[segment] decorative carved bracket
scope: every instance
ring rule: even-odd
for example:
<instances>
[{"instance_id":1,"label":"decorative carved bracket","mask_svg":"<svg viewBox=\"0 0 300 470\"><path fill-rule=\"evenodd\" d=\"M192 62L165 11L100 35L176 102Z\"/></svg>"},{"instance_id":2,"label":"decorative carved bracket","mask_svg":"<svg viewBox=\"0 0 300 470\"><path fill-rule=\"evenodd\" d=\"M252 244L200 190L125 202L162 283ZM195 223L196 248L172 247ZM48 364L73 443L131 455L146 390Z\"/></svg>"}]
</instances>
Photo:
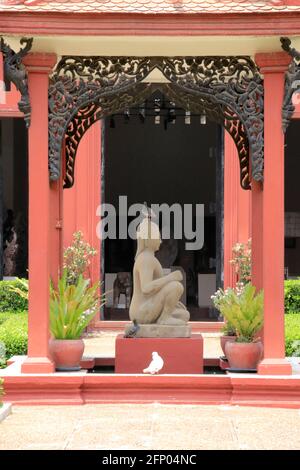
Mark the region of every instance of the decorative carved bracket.
<instances>
[{"instance_id":1,"label":"decorative carved bracket","mask_svg":"<svg viewBox=\"0 0 300 470\"><path fill-rule=\"evenodd\" d=\"M162 91L177 104L190 111L205 111L208 116L224 126L234 139L238 151L241 168L241 184L244 189L250 189L250 180L249 171L251 154L251 168L252 178L257 181L263 181L263 91L262 80L255 64L249 57L116 57L63 57L57 66L51 78L49 93L49 158L50 180L58 180L60 173L62 144L66 136L66 172L65 187L71 187L74 180L74 169L76 152L81 138L85 132L96 120L118 112L142 102L154 91L152 86L142 82L155 68L159 69L169 82Z\"/></svg>"},{"instance_id":2,"label":"decorative carved bracket","mask_svg":"<svg viewBox=\"0 0 300 470\"><path fill-rule=\"evenodd\" d=\"M27 75L26 69L22 62L22 58L28 53L32 46L33 38L21 38L20 45L25 44L25 47L20 49L16 54L4 40L1 36L0 49L4 57L4 76L5 80L14 84L21 94L21 99L18 104L19 110L23 113L27 129L30 125L30 116L31 112L30 101L28 90Z\"/></svg>"},{"instance_id":3,"label":"decorative carved bracket","mask_svg":"<svg viewBox=\"0 0 300 470\"><path fill-rule=\"evenodd\" d=\"M292 100L293 94L298 91L300 92L300 53L296 49L291 47L291 40L287 37L282 37L280 38L282 49L290 55L293 59L289 66L287 71L285 75L285 81L284 96L282 110L282 124L283 132L286 132L291 120L293 114L295 110L295 107Z\"/></svg>"}]
</instances>

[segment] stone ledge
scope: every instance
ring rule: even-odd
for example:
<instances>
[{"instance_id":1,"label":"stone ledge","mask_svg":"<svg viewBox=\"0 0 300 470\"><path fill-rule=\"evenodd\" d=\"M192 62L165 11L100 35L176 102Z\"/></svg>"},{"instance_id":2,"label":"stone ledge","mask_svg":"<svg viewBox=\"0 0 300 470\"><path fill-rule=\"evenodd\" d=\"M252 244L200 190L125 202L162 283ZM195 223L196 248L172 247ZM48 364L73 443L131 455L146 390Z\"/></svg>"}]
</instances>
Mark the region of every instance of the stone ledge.
<instances>
[{"instance_id":1,"label":"stone ledge","mask_svg":"<svg viewBox=\"0 0 300 470\"><path fill-rule=\"evenodd\" d=\"M255 374L236 374L216 375L194 374L185 375L163 374L154 375L136 374L89 374L73 376L66 374L31 375L20 374L5 377L5 398L15 405L82 405L88 403L149 403L154 402L178 404L207 404L291 408L300 409L300 376L259 376Z\"/></svg>"},{"instance_id":2,"label":"stone ledge","mask_svg":"<svg viewBox=\"0 0 300 470\"><path fill-rule=\"evenodd\" d=\"M191 337L191 327L188 325L173 325L151 324L140 324L138 329L133 338L187 338ZM133 324L132 323L126 324L125 329L125 336L133 328Z\"/></svg>"}]
</instances>

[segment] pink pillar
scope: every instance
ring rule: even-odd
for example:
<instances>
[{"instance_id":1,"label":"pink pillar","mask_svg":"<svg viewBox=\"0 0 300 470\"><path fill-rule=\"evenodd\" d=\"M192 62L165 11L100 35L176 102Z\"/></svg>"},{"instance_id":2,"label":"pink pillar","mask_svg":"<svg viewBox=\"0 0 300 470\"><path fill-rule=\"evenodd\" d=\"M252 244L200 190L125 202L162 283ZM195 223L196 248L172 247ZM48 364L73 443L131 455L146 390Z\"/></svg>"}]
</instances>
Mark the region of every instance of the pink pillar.
<instances>
[{"instance_id":1,"label":"pink pillar","mask_svg":"<svg viewBox=\"0 0 300 470\"><path fill-rule=\"evenodd\" d=\"M236 280L234 269L230 262L232 258L232 248L237 242L246 243L250 237L250 191L243 190L240 185L240 170L238 154L234 141L228 132L224 132L224 137L224 287L231 287L235 286Z\"/></svg>"},{"instance_id":2,"label":"pink pillar","mask_svg":"<svg viewBox=\"0 0 300 470\"><path fill-rule=\"evenodd\" d=\"M56 62L56 54L29 54L24 61L29 73L29 91L32 111L31 116L31 124L29 130L29 267L29 316L28 325L29 329L28 348L28 357L22 366L22 373L49 373L54 371L54 367L49 355L49 291L50 269L50 241L53 228L50 223L50 202L55 205L56 199L50 189L48 167L48 75Z\"/></svg>"},{"instance_id":3,"label":"pink pillar","mask_svg":"<svg viewBox=\"0 0 300 470\"><path fill-rule=\"evenodd\" d=\"M264 291L264 329L263 333L264 349L264 358L257 371L261 374L291 374L291 365L285 360L284 304L284 136L282 130L282 120L281 115L284 86L284 74L290 60L288 54L281 53L257 54L256 61L264 77L264 182L262 194L258 188L254 188L252 213L255 214L256 208L258 212L253 218L253 225L260 222L257 219L262 209L262 227L260 223L260 236L261 244L258 243L258 234L255 235L255 250L259 250L262 255L262 284ZM259 284L259 272L258 269L255 273L256 280ZM254 255L256 260L259 255L256 251ZM254 233L259 228L255 226Z\"/></svg>"}]
</instances>

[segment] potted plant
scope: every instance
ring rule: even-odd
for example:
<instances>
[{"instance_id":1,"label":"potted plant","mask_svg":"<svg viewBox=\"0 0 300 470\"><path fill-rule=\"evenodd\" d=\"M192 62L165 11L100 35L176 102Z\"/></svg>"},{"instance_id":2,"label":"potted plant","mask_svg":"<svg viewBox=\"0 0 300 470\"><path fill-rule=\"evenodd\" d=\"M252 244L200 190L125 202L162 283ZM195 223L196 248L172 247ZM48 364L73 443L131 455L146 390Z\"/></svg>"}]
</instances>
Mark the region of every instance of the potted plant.
<instances>
[{"instance_id":1,"label":"potted plant","mask_svg":"<svg viewBox=\"0 0 300 470\"><path fill-rule=\"evenodd\" d=\"M236 243L232 248L233 257L230 261L230 263L234 268L236 279L236 287L232 288L227 288L225 291L221 288L217 290L215 294L211 297L215 306L222 314L221 306L224 302L226 304L227 297L230 298L233 292L234 293L239 296L242 292L245 285L251 282L251 239L249 239L247 244L241 243ZM223 334L220 338L221 349L226 357L225 348L227 342L235 342L237 338L235 327L225 318L226 322L222 330Z\"/></svg>"},{"instance_id":2,"label":"potted plant","mask_svg":"<svg viewBox=\"0 0 300 470\"><path fill-rule=\"evenodd\" d=\"M220 344L225 357L226 357L225 348L227 342L235 342L237 338L235 329L233 327L229 322L225 322L225 324L222 328L222 335L220 338Z\"/></svg>"},{"instance_id":3,"label":"potted plant","mask_svg":"<svg viewBox=\"0 0 300 470\"><path fill-rule=\"evenodd\" d=\"M96 283L89 288L90 280L85 278L80 274L75 284L68 284L68 272L65 268L62 276L59 280L56 290L51 282L50 295L50 328L53 338L50 342L50 353L56 365L56 370L73 371L80 370L80 361L82 357L84 349L84 343L81 337L85 329L94 316L99 307L105 303L104 293L99 297L98 293L99 283Z\"/></svg>"},{"instance_id":4,"label":"potted plant","mask_svg":"<svg viewBox=\"0 0 300 470\"><path fill-rule=\"evenodd\" d=\"M230 368L238 370L256 370L259 362L262 356L263 349L262 342L256 336L263 326L263 292L256 293L256 288L248 282L243 288L238 291L234 289L228 289L227 295L219 305L220 311L224 317L235 330L237 337L235 342L227 342L225 346L225 354L229 362Z\"/></svg>"},{"instance_id":5,"label":"potted plant","mask_svg":"<svg viewBox=\"0 0 300 470\"><path fill-rule=\"evenodd\" d=\"M235 328L227 321L225 321L225 323L221 331L222 331L223 335L220 338L220 344L224 355L226 358L225 350L225 346L228 341L232 342L236 341L236 337L237 339ZM211 296L213 302L216 309L217 309L221 312L221 308L222 304L226 302L226 297L231 294L230 293L231 289L229 288L224 291L224 290L220 288L216 292L213 296Z\"/></svg>"},{"instance_id":6,"label":"potted plant","mask_svg":"<svg viewBox=\"0 0 300 470\"><path fill-rule=\"evenodd\" d=\"M84 344L81 338L83 332L95 315L97 311L105 302L105 293L99 297L99 282L90 287L90 280L85 278L89 278L89 268L92 257L96 255L97 251L84 240L82 231L78 231L73 234L73 243L64 250L63 259L63 275L58 283L57 290L51 283L50 294L50 328L53 338L50 343L50 350L57 370L79 370L82 356L84 348Z\"/></svg>"}]
</instances>

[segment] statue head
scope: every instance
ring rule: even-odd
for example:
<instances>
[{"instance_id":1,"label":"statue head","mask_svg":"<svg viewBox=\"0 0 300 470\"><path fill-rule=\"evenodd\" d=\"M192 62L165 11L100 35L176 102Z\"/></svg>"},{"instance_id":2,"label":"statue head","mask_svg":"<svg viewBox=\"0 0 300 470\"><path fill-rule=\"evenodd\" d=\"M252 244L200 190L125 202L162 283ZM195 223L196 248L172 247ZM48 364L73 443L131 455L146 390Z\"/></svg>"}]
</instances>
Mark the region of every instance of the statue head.
<instances>
[{"instance_id":1,"label":"statue head","mask_svg":"<svg viewBox=\"0 0 300 470\"><path fill-rule=\"evenodd\" d=\"M137 230L137 248L136 257L143 251L146 249L152 250L153 252L158 251L161 243L161 240L159 228L157 224L151 221L150 217L145 217L139 226Z\"/></svg>"}]
</instances>

